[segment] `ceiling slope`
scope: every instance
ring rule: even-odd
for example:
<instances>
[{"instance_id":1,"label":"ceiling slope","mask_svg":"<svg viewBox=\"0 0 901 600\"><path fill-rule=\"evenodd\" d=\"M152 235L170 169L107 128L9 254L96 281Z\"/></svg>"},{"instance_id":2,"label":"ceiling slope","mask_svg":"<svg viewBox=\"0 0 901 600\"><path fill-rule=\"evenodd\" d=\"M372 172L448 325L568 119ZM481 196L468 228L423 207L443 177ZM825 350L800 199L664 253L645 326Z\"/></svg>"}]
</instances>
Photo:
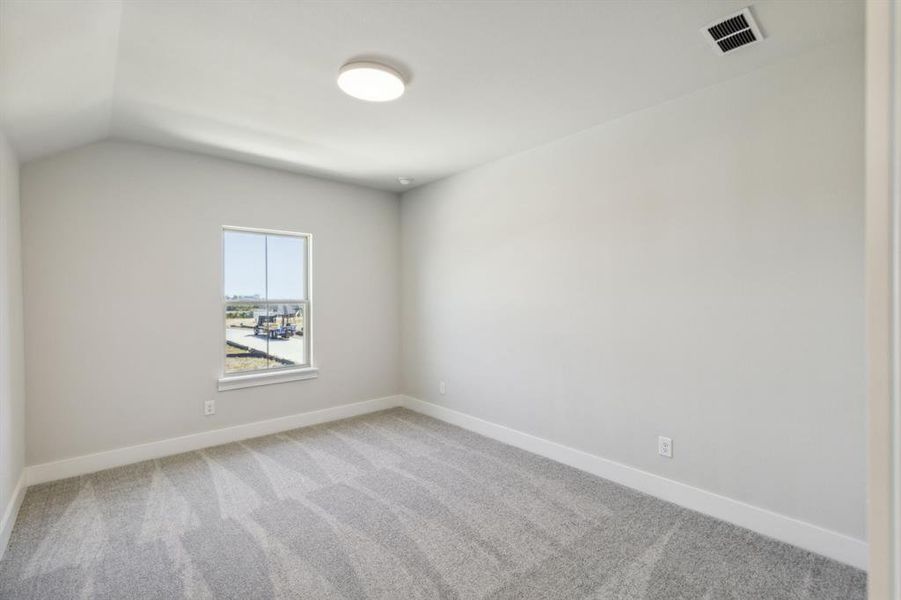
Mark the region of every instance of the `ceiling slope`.
<instances>
[{"instance_id":1,"label":"ceiling slope","mask_svg":"<svg viewBox=\"0 0 901 600\"><path fill-rule=\"evenodd\" d=\"M90 2L1 0L0 5L0 122L21 160L25 161L102 139L109 135L122 5L117 2Z\"/></svg>"},{"instance_id":2,"label":"ceiling slope","mask_svg":"<svg viewBox=\"0 0 901 600\"><path fill-rule=\"evenodd\" d=\"M761 43L718 56L700 34L699 27L747 6L747 1L720 0L557 2L548 1L330 2L85 1L27 2L4 0L0 6L0 118L18 152L27 160L108 136L197 151L393 190L401 189L397 176L413 176L418 185L511 154L729 79L828 42L863 34L863 3L856 1L758 0L751 7L767 38ZM410 77L407 94L394 103L364 103L345 96L335 85L336 71L351 58L382 57Z\"/></svg>"}]
</instances>

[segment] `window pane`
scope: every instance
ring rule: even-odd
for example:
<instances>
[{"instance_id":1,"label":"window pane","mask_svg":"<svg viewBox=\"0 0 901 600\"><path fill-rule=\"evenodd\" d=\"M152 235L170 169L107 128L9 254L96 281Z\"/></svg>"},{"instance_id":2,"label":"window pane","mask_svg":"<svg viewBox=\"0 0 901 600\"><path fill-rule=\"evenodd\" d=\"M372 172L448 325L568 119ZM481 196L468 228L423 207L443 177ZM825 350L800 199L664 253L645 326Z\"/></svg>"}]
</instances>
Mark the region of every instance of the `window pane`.
<instances>
[{"instance_id":1,"label":"window pane","mask_svg":"<svg viewBox=\"0 0 901 600\"><path fill-rule=\"evenodd\" d=\"M305 268L307 248L307 238L240 231L225 230L223 239L224 255L224 283L225 373L236 373L268 370L310 364L304 336L304 324L306 284Z\"/></svg>"},{"instance_id":2,"label":"window pane","mask_svg":"<svg viewBox=\"0 0 901 600\"><path fill-rule=\"evenodd\" d=\"M270 359L270 368L277 368L286 366L306 364L305 347L303 333L303 303L289 303L285 304L270 304L271 315L274 319L270 329L268 343Z\"/></svg>"},{"instance_id":3,"label":"window pane","mask_svg":"<svg viewBox=\"0 0 901 600\"><path fill-rule=\"evenodd\" d=\"M234 301L225 303L225 373L231 373L267 369L270 363L268 344L267 324L271 317L265 303L243 302Z\"/></svg>"},{"instance_id":4,"label":"window pane","mask_svg":"<svg viewBox=\"0 0 901 600\"><path fill-rule=\"evenodd\" d=\"M305 266L306 238L300 237L268 235L267 239L268 275L268 289L267 294L269 299L306 299L304 264Z\"/></svg>"},{"instance_id":5,"label":"window pane","mask_svg":"<svg viewBox=\"0 0 901 600\"><path fill-rule=\"evenodd\" d=\"M224 291L226 299L247 299L261 301L266 299L266 235L225 230L224 235Z\"/></svg>"}]
</instances>

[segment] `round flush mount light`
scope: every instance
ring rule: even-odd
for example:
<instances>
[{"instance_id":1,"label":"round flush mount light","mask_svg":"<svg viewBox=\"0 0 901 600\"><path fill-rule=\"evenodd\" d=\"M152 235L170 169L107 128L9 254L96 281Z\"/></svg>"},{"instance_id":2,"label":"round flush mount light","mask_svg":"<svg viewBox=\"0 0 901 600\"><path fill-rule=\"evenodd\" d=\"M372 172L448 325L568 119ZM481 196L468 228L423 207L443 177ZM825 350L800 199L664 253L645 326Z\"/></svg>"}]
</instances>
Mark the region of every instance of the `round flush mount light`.
<instances>
[{"instance_id":1,"label":"round flush mount light","mask_svg":"<svg viewBox=\"0 0 901 600\"><path fill-rule=\"evenodd\" d=\"M398 177L397 179L400 184L405 186L409 185L414 182L414 178L412 177Z\"/></svg>"},{"instance_id":2,"label":"round flush mount light","mask_svg":"<svg viewBox=\"0 0 901 600\"><path fill-rule=\"evenodd\" d=\"M405 82L403 76L396 70L381 63L360 61L346 64L339 71L337 82L341 90L354 98L374 102L382 102L394 100L400 97L405 92Z\"/></svg>"}]
</instances>

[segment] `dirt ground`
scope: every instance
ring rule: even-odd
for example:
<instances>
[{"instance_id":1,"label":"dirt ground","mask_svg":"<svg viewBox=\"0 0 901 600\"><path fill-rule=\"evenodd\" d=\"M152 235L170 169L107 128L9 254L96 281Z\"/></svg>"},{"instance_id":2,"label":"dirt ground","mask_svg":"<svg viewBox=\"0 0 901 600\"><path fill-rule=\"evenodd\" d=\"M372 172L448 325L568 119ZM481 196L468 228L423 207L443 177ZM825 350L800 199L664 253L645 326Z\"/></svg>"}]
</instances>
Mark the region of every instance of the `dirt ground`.
<instances>
[{"instance_id":1,"label":"dirt ground","mask_svg":"<svg viewBox=\"0 0 901 600\"><path fill-rule=\"evenodd\" d=\"M226 360L225 363L225 372L230 373L250 370L265 369L269 367L269 359L262 357L254 356L239 348L226 344L225 345ZM241 356L227 356L231 354L241 354Z\"/></svg>"}]
</instances>

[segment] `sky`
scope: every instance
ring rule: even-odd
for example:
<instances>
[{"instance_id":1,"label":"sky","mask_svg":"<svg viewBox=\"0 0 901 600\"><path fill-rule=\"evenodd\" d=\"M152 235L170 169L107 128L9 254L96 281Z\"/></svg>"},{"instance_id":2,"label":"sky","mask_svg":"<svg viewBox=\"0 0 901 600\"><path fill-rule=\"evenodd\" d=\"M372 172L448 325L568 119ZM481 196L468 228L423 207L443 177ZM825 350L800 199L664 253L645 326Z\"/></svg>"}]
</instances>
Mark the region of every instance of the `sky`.
<instances>
[{"instance_id":1,"label":"sky","mask_svg":"<svg viewBox=\"0 0 901 600\"><path fill-rule=\"evenodd\" d=\"M306 239L300 237L269 235L225 230L224 234L225 296L252 296L257 295L262 299L302 299L304 295L304 278L303 270ZM268 290L266 289L267 279L267 252L268 254Z\"/></svg>"}]
</instances>

